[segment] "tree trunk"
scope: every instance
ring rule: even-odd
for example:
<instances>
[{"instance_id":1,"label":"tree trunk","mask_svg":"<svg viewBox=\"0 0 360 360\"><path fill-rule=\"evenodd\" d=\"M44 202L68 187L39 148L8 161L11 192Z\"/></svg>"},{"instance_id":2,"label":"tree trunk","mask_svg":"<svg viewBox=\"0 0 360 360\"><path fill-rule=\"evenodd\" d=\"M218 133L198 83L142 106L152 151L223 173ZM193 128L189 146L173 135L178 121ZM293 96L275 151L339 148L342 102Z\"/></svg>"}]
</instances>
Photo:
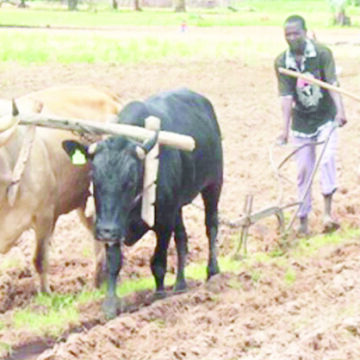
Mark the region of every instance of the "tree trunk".
<instances>
[{"instance_id":1,"label":"tree trunk","mask_svg":"<svg viewBox=\"0 0 360 360\"><path fill-rule=\"evenodd\" d=\"M137 11L142 11L142 9L140 5L140 0L134 0L134 10Z\"/></svg>"},{"instance_id":2,"label":"tree trunk","mask_svg":"<svg viewBox=\"0 0 360 360\"><path fill-rule=\"evenodd\" d=\"M118 8L118 4L117 0L112 0L112 8L115 10L119 9Z\"/></svg>"},{"instance_id":3,"label":"tree trunk","mask_svg":"<svg viewBox=\"0 0 360 360\"><path fill-rule=\"evenodd\" d=\"M77 10L78 0L68 0L68 10L75 11L73 10Z\"/></svg>"},{"instance_id":4,"label":"tree trunk","mask_svg":"<svg viewBox=\"0 0 360 360\"><path fill-rule=\"evenodd\" d=\"M175 0L175 12L186 12L186 0Z\"/></svg>"}]
</instances>

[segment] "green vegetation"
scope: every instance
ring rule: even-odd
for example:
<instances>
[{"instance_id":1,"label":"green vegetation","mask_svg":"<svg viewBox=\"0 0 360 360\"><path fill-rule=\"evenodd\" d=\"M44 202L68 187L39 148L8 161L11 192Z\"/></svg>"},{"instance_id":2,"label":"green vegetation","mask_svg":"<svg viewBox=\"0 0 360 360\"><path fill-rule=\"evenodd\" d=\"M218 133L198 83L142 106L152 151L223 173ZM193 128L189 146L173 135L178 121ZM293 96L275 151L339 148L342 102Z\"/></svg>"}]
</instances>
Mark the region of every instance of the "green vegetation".
<instances>
[{"instance_id":1,"label":"green vegetation","mask_svg":"<svg viewBox=\"0 0 360 360\"><path fill-rule=\"evenodd\" d=\"M135 280L128 280L123 282L117 289L117 295L120 296L125 296L131 293L148 289L153 289L154 287L154 281L153 277L146 277L148 278L143 278ZM170 280L172 283L173 279L171 276L167 276L166 281L166 285L169 285Z\"/></svg>"},{"instance_id":2,"label":"green vegetation","mask_svg":"<svg viewBox=\"0 0 360 360\"><path fill-rule=\"evenodd\" d=\"M129 8L116 10L110 9L110 3L82 7L81 11L71 12L65 9L61 3L51 2L52 6L49 9L49 3L41 1L29 1L30 9L1 8L1 12L4 16L0 17L0 25L40 26L44 27L65 26L96 27L103 26L108 27L133 25L140 26L178 26L184 21L191 26L240 26L249 25L253 26L276 25L281 25L285 17L292 13L298 13L305 16L312 25L318 27L326 27L331 25L331 9L329 3L323 0L243 0L234 3L233 8L238 11L232 11L225 7L210 9L188 7L188 11L184 13L175 13L172 8L166 9L158 9L143 7L143 12L136 12ZM348 5L347 14L351 16L353 25L359 25L360 8Z\"/></svg>"},{"instance_id":3,"label":"green vegetation","mask_svg":"<svg viewBox=\"0 0 360 360\"><path fill-rule=\"evenodd\" d=\"M284 276L284 280L287 285L292 285L296 280L296 271L291 267L289 267L286 271Z\"/></svg>"},{"instance_id":4,"label":"green vegetation","mask_svg":"<svg viewBox=\"0 0 360 360\"><path fill-rule=\"evenodd\" d=\"M72 12L62 9L45 9L42 2L36 1L30 2L30 9L0 8L0 26L30 26L41 27L43 30L31 31L24 29L4 29L1 35L0 59L2 63L18 62L24 65L50 63L90 63L133 64L166 61L174 59L185 59L189 61L196 59L207 60L222 58L239 59L250 67L261 57L273 58L286 45L277 39L258 39L242 35L240 28L238 38L234 33L230 36L220 32L218 37L213 29L208 35L199 35L196 31L196 27L217 27L266 26L281 26L286 16L292 13L300 13L306 17L309 27L314 28L330 27L331 12L327 2L322 0L245 0L237 3L238 12L233 12L226 8L206 9L191 9L185 14L174 13L172 9L159 10L146 8L141 12L125 9L115 11L107 9L97 11L83 10ZM347 11L351 17L353 26L360 26L360 7L350 7ZM189 28L184 32L180 32L180 25L185 21ZM84 27L95 31L73 31L77 27ZM50 30L57 27L70 27L71 30ZM168 26L167 32L156 26ZM100 30L104 27L109 29L106 31ZM110 31L116 27L117 31Z\"/></svg>"},{"instance_id":5,"label":"green vegetation","mask_svg":"<svg viewBox=\"0 0 360 360\"><path fill-rule=\"evenodd\" d=\"M55 294L51 295L38 295L35 299L33 305L26 309L22 309L15 311L13 318L13 325L16 328L25 328L36 334L52 336L57 336L63 332L67 328L68 324L76 324L79 320L79 313L74 305L75 299L75 295L62 295Z\"/></svg>"},{"instance_id":6,"label":"green vegetation","mask_svg":"<svg viewBox=\"0 0 360 360\"><path fill-rule=\"evenodd\" d=\"M314 255L322 248L326 246L339 244L345 241L343 239L350 239L359 238L360 234L360 229L353 229L346 227L340 232L336 232L331 234L318 235L310 238L305 238L301 239L298 245L292 252L292 257L301 257L306 256L306 257Z\"/></svg>"},{"instance_id":7,"label":"green vegetation","mask_svg":"<svg viewBox=\"0 0 360 360\"><path fill-rule=\"evenodd\" d=\"M19 268L23 267L23 263L24 263L23 259L21 259L17 257L11 257L13 258L8 257L10 258L6 258L0 262L0 273L8 269L13 268Z\"/></svg>"},{"instance_id":8,"label":"green vegetation","mask_svg":"<svg viewBox=\"0 0 360 360\"><path fill-rule=\"evenodd\" d=\"M63 34L15 32L7 32L2 34L0 53L0 62L17 62L25 64L35 63L39 64L48 62L71 63L118 63L123 64L147 62L151 62L173 58L184 58L188 59L199 57L203 58L230 57L239 56L243 47L239 41L214 41L210 39L197 39L191 40L175 37L179 34L174 34L174 38L165 38L159 39L155 37L147 36L140 39L134 38L123 38L114 42L114 38L86 33L76 33L75 35ZM256 46L246 52L258 51Z\"/></svg>"},{"instance_id":9,"label":"green vegetation","mask_svg":"<svg viewBox=\"0 0 360 360\"><path fill-rule=\"evenodd\" d=\"M4 350L4 351L10 355L11 355L13 350L12 351L12 347L8 344L3 342L0 342L0 351Z\"/></svg>"}]
</instances>

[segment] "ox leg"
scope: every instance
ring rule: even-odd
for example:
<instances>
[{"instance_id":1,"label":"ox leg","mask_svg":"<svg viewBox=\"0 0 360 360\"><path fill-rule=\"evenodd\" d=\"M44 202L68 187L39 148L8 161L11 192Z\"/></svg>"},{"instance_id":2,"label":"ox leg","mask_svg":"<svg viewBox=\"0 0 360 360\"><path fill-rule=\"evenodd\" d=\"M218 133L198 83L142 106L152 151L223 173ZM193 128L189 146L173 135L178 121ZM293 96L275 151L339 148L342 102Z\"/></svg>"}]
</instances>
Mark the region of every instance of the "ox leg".
<instances>
[{"instance_id":1,"label":"ox leg","mask_svg":"<svg viewBox=\"0 0 360 360\"><path fill-rule=\"evenodd\" d=\"M168 227L164 227L164 228L160 230L158 229L156 233L157 235L157 242L155 250L151 260L151 267L152 273L155 279L156 287L156 297L160 298L165 296L164 280L167 268L167 251L170 239L172 234L172 230L169 230Z\"/></svg>"},{"instance_id":2,"label":"ox leg","mask_svg":"<svg viewBox=\"0 0 360 360\"><path fill-rule=\"evenodd\" d=\"M182 211L181 208L176 218L175 229L175 241L177 252L177 275L174 290L175 292L179 292L185 290L187 286L184 274L184 270L186 263L186 257L188 252L187 243L188 241L185 227L183 222Z\"/></svg>"},{"instance_id":3,"label":"ox leg","mask_svg":"<svg viewBox=\"0 0 360 360\"><path fill-rule=\"evenodd\" d=\"M108 287L107 294L102 306L104 312L107 318L110 319L116 317L118 308L120 303L118 298L116 294L116 287L118 275L122 266L122 256L119 242L111 245L106 245L106 256L108 267L109 272L108 281Z\"/></svg>"},{"instance_id":4,"label":"ox leg","mask_svg":"<svg viewBox=\"0 0 360 360\"><path fill-rule=\"evenodd\" d=\"M103 244L96 240L94 240L95 263L94 276L94 285L96 288L100 288L103 283L105 282L109 275L105 259L105 249Z\"/></svg>"},{"instance_id":5,"label":"ox leg","mask_svg":"<svg viewBox=\"0 0 360 360\"><path fill-rule=\"evenodd\" d=\"M93 238L93 217L88 217L84 215L85 207L78 209L78 214L81 221L86 227L89 231L91 233L94 246L95 263L94 274L94 287L98 288L104 283L108 276L107 268L106 264L105 255L105 249L104 244L98 241Z\"/></svg>"},{"instance_id":6,"label":"ox leg","mask_svg":"<svg viewBox=\"0 0 360 360\"><path fill-rule=\"evenodd\" d=\"M50 293L50 287L49 287L47 274L48 270L48 259L49 243L53 230L53 225L49 228L48 223L43 226L38 224L37 228L35 230L36 242L36 246L34 260L34 265L36 270L40 277L40 292Z\"/></svg>"},{"instance_id":7,"label":"ox leg","mask_svg":"<svg viewBox=\"0 0 360 360\"><path fill-rule=\"evenodd\" d=\"M220 272L217 260L217 252L216 245L218 229L218 214L217 207L219 198L220 190L217 186L211 186L202 191L202 195L204 203L205 209L205 216L206 234L208 238L209 244L209 254L207 272L207 279Z\"/></svg>"}]
</instances>

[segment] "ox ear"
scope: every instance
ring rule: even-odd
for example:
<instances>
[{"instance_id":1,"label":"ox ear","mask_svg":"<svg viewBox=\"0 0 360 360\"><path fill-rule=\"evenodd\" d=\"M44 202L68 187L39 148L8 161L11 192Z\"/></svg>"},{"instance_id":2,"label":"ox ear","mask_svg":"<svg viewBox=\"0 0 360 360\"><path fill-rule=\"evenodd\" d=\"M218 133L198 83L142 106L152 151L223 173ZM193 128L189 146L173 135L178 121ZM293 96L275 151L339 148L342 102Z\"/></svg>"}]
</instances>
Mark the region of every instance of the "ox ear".
<instances>
[{"instance_id":1,"label":"ox ear","mask_svg":"<svg viewBox=\"0 0 360 360\"><path fill-rule=\"evenodd\" d=\"M76 141L70 140L66 140L62 142L62 144L63 148L70 158L71 161L73 165L82 166L80 165L85 165L88 161L88 155L86 146L85 146L80 143Z\"/></svg>"}]
</instances>

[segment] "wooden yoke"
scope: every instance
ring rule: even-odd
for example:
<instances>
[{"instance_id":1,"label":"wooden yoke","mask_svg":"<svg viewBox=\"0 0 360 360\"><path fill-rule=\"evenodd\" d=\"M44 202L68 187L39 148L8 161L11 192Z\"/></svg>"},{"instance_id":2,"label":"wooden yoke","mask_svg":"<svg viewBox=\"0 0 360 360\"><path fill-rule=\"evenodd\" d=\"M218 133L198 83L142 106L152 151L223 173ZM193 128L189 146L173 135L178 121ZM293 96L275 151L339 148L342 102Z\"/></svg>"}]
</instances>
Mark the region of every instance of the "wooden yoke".
<instances>
[{"instance_id":1,"label":"wooden yoke","mask_svg":"<svg viewBox=\"0 0 360 360\"><path fill-rule=\"evenodd\" d=\"M116 135L126 136L139 141L148 140L154 136L154 131L141 127L133 125L114 123L102 123L93 121L67 118L67 119L54 116L47 116L39 114L29 115L25 115L19 114L19 123L22 125L33 125L74 131L82 133ZM159 136L159 144L170 146L182 150L189 151L193 151L196 146L195 141L192 137L182 134L165 131L160 131Z\"/></svg>"},{"instance_id":2,"label":"wooden yoke","mask_svg":"<svg viewBox=\"0 0 360 360\"><path fill-rule=\"evenodd\" d=\"M144 171L143 192L142 201L141 216L143 220L147 223L149 227L153 227L155 220L156 184L158 170L159 160L158 158L159 154L159 140L155 145L149 152L146 156L144 166ZM145 128L151 130L156 131L160 130L160 119L153 116L149 116L145 121Z\"/></svg>"}]
</instances>

